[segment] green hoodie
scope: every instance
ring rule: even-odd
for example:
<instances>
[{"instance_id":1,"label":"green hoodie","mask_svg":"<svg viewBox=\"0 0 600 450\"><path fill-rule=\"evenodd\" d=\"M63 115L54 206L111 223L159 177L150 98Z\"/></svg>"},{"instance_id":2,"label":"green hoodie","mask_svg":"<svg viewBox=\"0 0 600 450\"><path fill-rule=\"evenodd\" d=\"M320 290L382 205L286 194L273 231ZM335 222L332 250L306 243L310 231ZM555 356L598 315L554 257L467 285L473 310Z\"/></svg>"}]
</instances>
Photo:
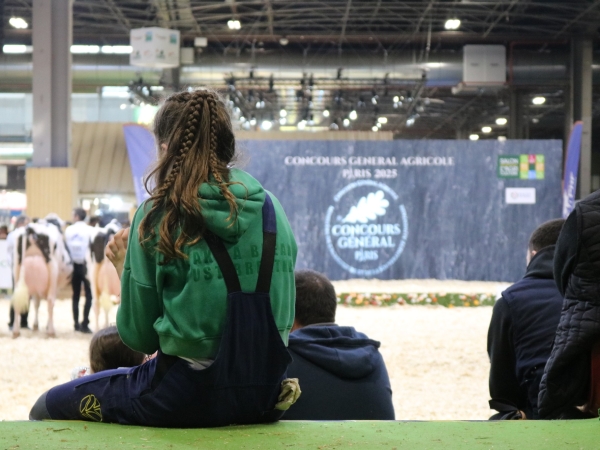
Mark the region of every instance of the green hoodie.
<instances>
[{"instance_id":1,"label":"green hoodie","mask_svg":"<svg viewBox=\"0 0 600 450\"><path fill-rule=\"evenodd\" d=\"M149 206L143 203L138 209L132 223L121 282L121 304L117 314L117 325L122 341L131 348L150 355L160 348L164 353L181 357L199 359L207 358L212 359L216 356L226 317L227 291L218 267L204 240L182 250L189 258L175 260L165 265L159 265L162 255L147 250L139 244L138 228ZM207 227L223 240L236 268L243 291L254 292L262 250L262 208L266 193L258 181L247 173L237 169L231 169L231 181L242 183L230 185L230 189L237 200L239 215L233 226L228 226L229 206L217 187L206 183L199 188L202 213ZM285 213L277 199L270 193L275 208L277 223L276 256L270 292L272 311L281 337L286 345L294 317L295 290L294 273L297 251L297 245Z\"/></svg>"}]
</instances>

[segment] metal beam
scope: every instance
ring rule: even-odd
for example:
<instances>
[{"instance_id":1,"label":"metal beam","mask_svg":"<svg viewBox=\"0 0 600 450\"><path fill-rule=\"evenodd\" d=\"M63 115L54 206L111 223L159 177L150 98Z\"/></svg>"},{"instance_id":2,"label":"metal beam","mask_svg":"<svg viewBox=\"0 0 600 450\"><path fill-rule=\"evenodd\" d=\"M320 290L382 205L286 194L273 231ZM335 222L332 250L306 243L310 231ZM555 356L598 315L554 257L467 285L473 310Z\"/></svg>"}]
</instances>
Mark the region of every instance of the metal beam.
<instances>
[{"instance_id":1,"label":"metal beam","mask_svg":"<svg viewBox=\"0 0 600 450\"><path fill-rule=\"evenodd\" d=\"M273 21L274 23L273 16L273 11L272 7L271 0L265 0L266 8L267 11L268 27L269 34L272 36L274 35L274 30Z\"/></svg>"},{"instance_id":2,"label":"metal beam","mask_svg":"<svg viewBox=\"0 0 600 450\"><path fill-rule=\"evenodd\" d=\"M574 24L577 22L586 15L588 14L600 5L600 0L595 0L592 4L573 19L570 21L556 34L552 37L556 38L562 34L567 30Z\"/></svg>"},{"instance_id":3,"label":"metal beam","mask_svg":"<svg viewBox=\"0 0 600 450\"><path fill-rule=\"evenodd\" d=\"M507 16L512 9L519 1L520 0L512 0L508 7L507 8L502 14L498 15L496 19L494 21L488 28L483 35L483 38L486 38L493 29L503 18ZM528 0L526 1L522 1L522 3L528 3Z\"/></svg>"},{"instance_id":4,"label":"metal beam","mask_svg":"<svg viewBox=\"0 0 600 450\"><path fill-rule=\"evenodd\" d=\"M128 32L131 30L132 26L128 19L123 14L117 5L115 5L114 0L106 0L108 7L121 26Z\"/></svg>"},{"instance_id":5,"label":"metal beam","mask_svg":"<svg viewBox=\"0 0 600 450\"><path fill-rule=\"evenodd\" d=\"M339 42L340 45L344 42L345 38L346 28L349 16L352 0L348 0L346 5L346 9L344 15L342 19L342 25Z\"/></svg>"}]
</instances>

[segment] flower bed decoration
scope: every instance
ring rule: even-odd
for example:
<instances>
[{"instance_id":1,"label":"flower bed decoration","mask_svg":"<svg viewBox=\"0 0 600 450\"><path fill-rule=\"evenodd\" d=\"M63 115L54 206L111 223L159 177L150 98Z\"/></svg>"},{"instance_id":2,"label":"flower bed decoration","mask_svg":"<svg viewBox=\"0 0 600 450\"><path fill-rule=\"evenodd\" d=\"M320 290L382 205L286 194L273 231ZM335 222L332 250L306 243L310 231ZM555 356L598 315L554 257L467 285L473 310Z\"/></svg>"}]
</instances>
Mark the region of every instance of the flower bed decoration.
<instances>
[{"instance_id":1,"label":"flower bed decoration","mask_svg":"<svg viewBox=\"0 0 600 450\"><path fill-rule=\"evenodd\" d=\"M396 293L392 294L386 293L342 293L338 295L338 304L357 307L364 306L379 306L406 305L441 305L449 308L458 307L491 306L495 304L496 296L490 293L480 294L438 293Z\"/></svg>"}]
</instances>

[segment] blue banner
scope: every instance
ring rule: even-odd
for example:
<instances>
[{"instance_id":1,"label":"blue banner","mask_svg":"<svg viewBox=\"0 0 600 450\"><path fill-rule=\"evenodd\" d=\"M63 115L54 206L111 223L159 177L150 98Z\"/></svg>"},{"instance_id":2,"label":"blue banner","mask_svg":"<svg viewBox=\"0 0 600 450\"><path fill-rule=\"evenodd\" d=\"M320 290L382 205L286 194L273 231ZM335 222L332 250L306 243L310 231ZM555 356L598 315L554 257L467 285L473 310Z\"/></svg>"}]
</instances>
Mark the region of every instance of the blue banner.
<instances>
[{"instance_id":1,"label":"blue banner","mask_svg":"<svg viewBox=\"0 0 600 450\"><path fill-rule=\"evenodd\" d=\"M563 196L562 215L566 219L574 208L580 156L581 150L581 145L583 126L583 122L579 121L573 125L568 143L563 182Z\"/></svg>"},{"instance_id":2,"label":"blue banner","mask_svg":"<svg viewBox=\"0 0 600 450\"><path fill-rule=\"evenodd\" d=\"M156 160L156 147L153 134L146 127L135 124L128 124L123 126L124 135L126 143L135 189L137 203L140 204L150 196L145 188L144 183L145 178L149 171L150 167Z\"/></svg>"},{"instance_id":3,"label":"blue banner","mask_svg":"<svg viewBox=\"0 0 600 450\"><path fill-rule=\"evenodd\" d=\"M516 281L525 274L528 239L540 223L561 216L562 142L557 140L497 141L492 139L477 141L396 140L392 141L240 141L242 166L279 199L289 219L299 246L297 267L317 270L336 280L354 278L404 279L442 279Z\"/></svg>"}]
</instances>

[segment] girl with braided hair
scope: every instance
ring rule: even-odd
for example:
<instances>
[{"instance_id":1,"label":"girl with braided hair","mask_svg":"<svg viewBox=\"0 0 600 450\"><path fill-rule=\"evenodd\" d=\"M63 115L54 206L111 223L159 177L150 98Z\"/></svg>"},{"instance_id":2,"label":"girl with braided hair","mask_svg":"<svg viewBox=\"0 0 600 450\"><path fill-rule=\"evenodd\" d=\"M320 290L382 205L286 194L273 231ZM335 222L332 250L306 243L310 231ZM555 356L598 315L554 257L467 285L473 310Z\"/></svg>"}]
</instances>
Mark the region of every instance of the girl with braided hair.
<instances>
[{"instance_id":1,"label":"girl with braided hair","mask_svg":"<svg viewBox=\"0 0 600 450\"><path fill-rule=\"evenodd\" d=\"M117 327L123 342L133 350L147 354L158 352L157 357L137 367L102 372L52 388L33 407L29 418L63 420L74 419L169 427L200 427L276 421L300 393L296 382L284 378L291 359L286 348L294 317L296 241L280 203L250 175L230 166L235 156L235 141L226 107L214 92L205 89L175 94L167 99L156 115L154 131L159 149L159 158L152 175L155 187L150 191L151 197L138 208L130 229L116 233L105 252L121 276L121 303L117 316Z\"/></svg>"}]
</instances>

